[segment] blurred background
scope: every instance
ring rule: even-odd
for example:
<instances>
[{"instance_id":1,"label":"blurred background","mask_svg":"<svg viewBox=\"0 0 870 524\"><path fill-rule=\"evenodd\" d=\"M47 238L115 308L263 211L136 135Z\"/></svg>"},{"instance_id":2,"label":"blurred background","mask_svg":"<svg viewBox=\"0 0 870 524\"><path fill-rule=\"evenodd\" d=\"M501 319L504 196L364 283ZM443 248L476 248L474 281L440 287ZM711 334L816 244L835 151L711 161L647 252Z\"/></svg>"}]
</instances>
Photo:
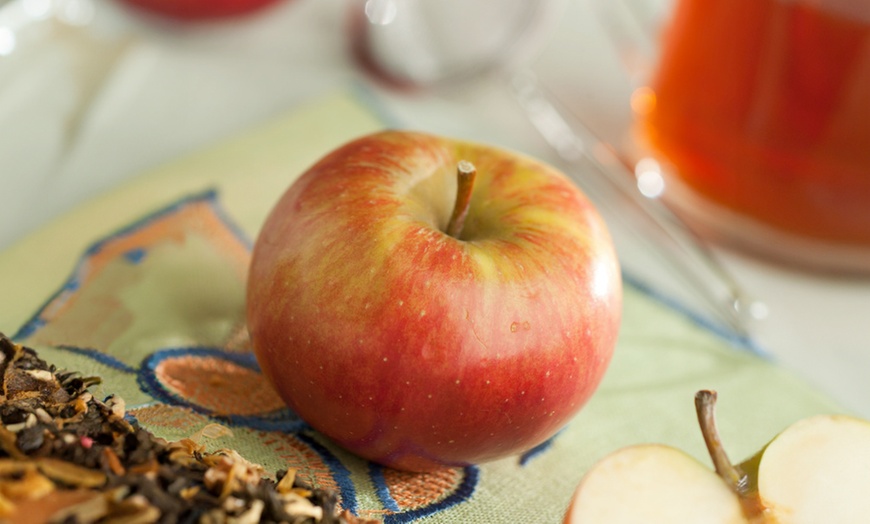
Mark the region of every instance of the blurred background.
<instances>
[{"instance_id":1,"label":"blurred background","mask_svg":"<svg viewBox=\"0 0 870 524\"><path fill-rule=\"evenodd\" d=\"M565 170L592 196L611 226L628 279L695 314L699 321L752 345L866 417L870 417L870 324L870 266L860 253L847 272L798 263L802 253L834 253L813 243L783 249L774 259L702 239L659 198L665 186L661 165L645 163L631 136L637 113L649 108L644 89L661 52L661 31L675 9L670 1L524 0L222 0L0 0L0 250L5 248L73 208L139 174L292 111L295 107L334 91L351 91L389 126L414 129L490 143L539 157ZM858 25L856 71L870 79L870 40L867 13L847 13ZM726 23L715 17L705 19L712 25ZM786 245L766 238L760 244ZM846 260L838 255L823 260Z\"/></svg>"}]
</instances>

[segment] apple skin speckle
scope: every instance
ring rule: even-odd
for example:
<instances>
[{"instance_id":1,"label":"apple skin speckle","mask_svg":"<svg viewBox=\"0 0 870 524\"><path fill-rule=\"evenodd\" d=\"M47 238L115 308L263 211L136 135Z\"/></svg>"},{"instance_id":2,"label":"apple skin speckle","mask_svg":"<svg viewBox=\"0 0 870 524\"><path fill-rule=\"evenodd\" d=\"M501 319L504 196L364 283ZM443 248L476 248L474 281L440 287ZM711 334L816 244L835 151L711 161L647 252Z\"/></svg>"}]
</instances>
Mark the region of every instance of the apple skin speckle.
<instances>
[{"instance_id":1,"label":"apple skin speckle","mask_svg":"<svg viewBox=\"0 0 870 524\"><path fill-rule=\"evenodd\" d=\"M588 199L560 172L531 158L487 146L405 131L388 131L357 139L324 156L290 186L265 221L254 247L247 288L247 316L252 345L261 368L285 402L309 424L354 453L387 466L414 471L485 462L532 448L560 430L593 395L611 359L621 321L621 282L618 262L605 224ZM459 239L442 232L455 201L457 161L469 160L478 169L468 215ZM440 428L437 440L427 428L436 422ZM517 429L511 421L532 421ZM459 417L457 406L470 407Z\"/></svg>"}]
</instances>

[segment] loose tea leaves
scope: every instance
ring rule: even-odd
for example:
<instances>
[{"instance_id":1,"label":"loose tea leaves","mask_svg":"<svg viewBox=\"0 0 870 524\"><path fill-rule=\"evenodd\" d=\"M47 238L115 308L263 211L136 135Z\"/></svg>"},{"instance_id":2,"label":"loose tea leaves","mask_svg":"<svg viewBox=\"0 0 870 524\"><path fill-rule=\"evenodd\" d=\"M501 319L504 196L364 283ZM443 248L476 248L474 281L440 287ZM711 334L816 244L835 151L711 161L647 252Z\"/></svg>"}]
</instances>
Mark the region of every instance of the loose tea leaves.
<instances>
[{"instance_id":1,"label":"loose tea leaves","mask_svg":"<svg viewBox=\"0 0 870 524\"><path fill-rule=\"evenodd\" d=\"M228 449L210 452L191 438L169 443L126 419L123 400L113 396L100 402L87 389L101 380L54 368L39 358L34 350L20 345L0 334L0 519L4 522L54 522L101 523L198 522L203 524L277 522L296 524L311 523L336 523L357 524L364 522L346 511L339 514L336 493L307 486L298 480L293 470L276 472L277 481L268 478L263 469Z\"/></svg>"}]
</instances>

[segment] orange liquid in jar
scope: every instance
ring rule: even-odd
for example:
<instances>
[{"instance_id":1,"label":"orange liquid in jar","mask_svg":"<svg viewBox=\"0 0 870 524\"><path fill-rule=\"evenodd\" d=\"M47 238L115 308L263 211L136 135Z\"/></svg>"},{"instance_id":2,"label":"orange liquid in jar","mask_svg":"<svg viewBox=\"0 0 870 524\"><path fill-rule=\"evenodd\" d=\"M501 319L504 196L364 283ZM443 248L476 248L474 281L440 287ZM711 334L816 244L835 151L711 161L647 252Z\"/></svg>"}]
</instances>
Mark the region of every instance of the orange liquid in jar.
<instances>
[{"instance_id":1,"label":"orange liquid in jar","mask_svg":"<svg viewBox=\"0 0 870 524\"><path fill-rule=\"evenodd\" d=\"M870 246L870 18L819 9L819 2L776 0L681 0L663 38L661 58L651 84L656 99L640 122L642 133L649 146L676 167L676 175L695 192L734 211L789 233L846 245Z\"/></svg>"}]
</instances>

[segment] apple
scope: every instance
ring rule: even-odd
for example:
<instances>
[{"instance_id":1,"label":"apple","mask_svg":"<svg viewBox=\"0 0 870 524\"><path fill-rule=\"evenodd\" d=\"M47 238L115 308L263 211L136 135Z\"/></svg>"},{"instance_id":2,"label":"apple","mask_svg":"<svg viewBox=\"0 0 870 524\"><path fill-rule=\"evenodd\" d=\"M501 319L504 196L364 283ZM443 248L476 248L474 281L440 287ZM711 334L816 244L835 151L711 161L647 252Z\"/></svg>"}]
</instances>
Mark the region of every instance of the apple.
<instances>
[{"instance_id":1,"label":"apple","mask_svg":"<svg viewBox=\"0 0 870 524\"><path fill-rule=\"evenodd\" d=\"M122 2L135 8L169 18L189 21L226 18L248 14L277 2L279 0L119 0Z\"/></svg>"},{"instance_id":2,"label":"apple","mask_svg":"<svg viewBox=\"0 0 870 524\"><path fill-rule=\"evenodd\" d=\"M714 413L716 393L704 390L696 394L696 407L704 439L716 470L715 473L687 454L670 446L645 444L623 448L602 459L586 473L575 492L564 519L565 524L643 522L651 524L681 522L720 524L742 523L759 524L864 523L870 520L870 422L845 415L818 415L792 424L749 459L737 465L730 462L716 428Z\"/></svg>"},{"instance_id":3,"label":"apple","mask_svg":"<svg viewBox=\"0 0 870 524\"><path fill-rule=\"evenodd\" d=\"M621 277L611 238L599 214L582 192L559 171L531 158L492 147L415 132L387 131L359 138L326 155L291 185L269 214L255 242L247 287L247 321L253 348L264 373L287 404L311 426L357 455L394 468L417 471L482 462L526 451L555 435L590 398L603 376L615 346L621 315Z\"/></svg>"},{"instance_id":4,"label":"apple","mask_svg":"<svg viewBox=\"0 0 870 524\"><path fill-rule=\"evenodd\" d=\"M721 524L746 522L739 499L724 481L699 461L676 448L659 444L639 444L623 448L599 461L583 478L572 499L566 514L565 523L629 524L640 523L656 524L661 523Z\"/></svg>"}]
</instances>

